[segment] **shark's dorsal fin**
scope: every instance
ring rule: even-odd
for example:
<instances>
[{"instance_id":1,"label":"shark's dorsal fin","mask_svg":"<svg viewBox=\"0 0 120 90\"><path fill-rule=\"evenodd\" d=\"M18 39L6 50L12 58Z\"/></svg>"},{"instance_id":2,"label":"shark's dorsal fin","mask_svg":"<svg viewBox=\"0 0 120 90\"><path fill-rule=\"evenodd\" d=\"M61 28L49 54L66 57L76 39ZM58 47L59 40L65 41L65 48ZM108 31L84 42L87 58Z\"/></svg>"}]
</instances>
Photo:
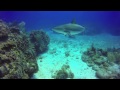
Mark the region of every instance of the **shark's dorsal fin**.
<instances>
[{"instance_id":1,"label":"shark's dorsal fin","mask_svg":"<svg viewBox=\"0 0 120 90\"><path fill-rule=\"evenodd\" d=\"M73 24L76 24L76 19L74 19L70 22Z\"/></svg>"}]
</instances>

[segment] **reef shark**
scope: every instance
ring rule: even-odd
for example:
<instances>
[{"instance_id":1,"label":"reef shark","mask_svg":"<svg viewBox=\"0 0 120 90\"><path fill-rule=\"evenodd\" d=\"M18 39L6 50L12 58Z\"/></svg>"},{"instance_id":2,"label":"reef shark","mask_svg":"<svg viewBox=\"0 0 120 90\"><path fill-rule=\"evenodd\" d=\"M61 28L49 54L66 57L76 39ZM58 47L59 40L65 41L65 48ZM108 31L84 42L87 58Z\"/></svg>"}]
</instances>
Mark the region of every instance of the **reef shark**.
<instances>
[{"instance_id":1,"label":"reef shark","mask_svg":"<svg viewBox=\"0 0 120 90\"><path fill-rule=\"evenodd\" d=\"M80 33L84 31L85 29L86 28L78 24L75 24L77 23L73 20L71 23L65 24L58 26L57 26L51 29L54 31L58 33L64 34L65 35L72 36Z\"/></svg>"}]
</instances>

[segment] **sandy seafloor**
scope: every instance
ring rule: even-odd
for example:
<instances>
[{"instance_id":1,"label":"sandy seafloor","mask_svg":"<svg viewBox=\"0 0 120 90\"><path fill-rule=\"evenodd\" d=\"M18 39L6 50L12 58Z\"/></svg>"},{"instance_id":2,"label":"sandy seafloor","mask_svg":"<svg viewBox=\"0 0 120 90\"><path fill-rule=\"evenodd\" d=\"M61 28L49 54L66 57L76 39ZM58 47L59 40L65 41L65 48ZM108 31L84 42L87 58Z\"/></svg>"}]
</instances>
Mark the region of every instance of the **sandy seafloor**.
<instances>
[{"instance_id":1,"label":"sandy seafloor","mask_svg":"<svg viewBox=\"0 0 120 90\"><path fill-rule=\"evenodd\" d=\"M48 51L43 54L40 55L37 60L38 65L39 69L38 72L33 75L33 78L36 79L53 79L52 76L56 70L59 70L63 64L67 64L69 65L71 70L74 74L74 79L97 79L97 77L95 75L96 70L95 72L92 68L92 67L87 66L87 64L81 60L82 53L88 49L91 45L93 43L95 47L100 48L110 48L114 47L119 48L120 46L120 36L113 36L109 34L105 34L107 33L92 36L84 35L76 35L75 38L70 38L65 36L61 34L55 33L49 30L49 32L47 31L46 33L49 35L50 39L50 44L48 46ZM69 52L70 54L67 58L65 55L65 52Z\"/></svg>"}]
</instances>

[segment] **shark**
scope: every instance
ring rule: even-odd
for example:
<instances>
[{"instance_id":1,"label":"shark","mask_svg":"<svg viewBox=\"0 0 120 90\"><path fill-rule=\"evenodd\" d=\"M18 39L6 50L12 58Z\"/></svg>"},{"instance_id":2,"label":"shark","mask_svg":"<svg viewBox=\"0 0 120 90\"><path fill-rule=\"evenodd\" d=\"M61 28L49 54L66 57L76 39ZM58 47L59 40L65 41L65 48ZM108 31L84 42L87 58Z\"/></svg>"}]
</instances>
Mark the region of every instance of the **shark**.
<instances>
[{"instance_id":1,"label":"shark","mask_svg":"<svg viewBox=\"0 0 120 90\"><path fill-rule=\"evenodd\" d=\"M85 29L86 28L82 26L78 24L77 24L75 20L71 20L73 21L70 23L65 24L57 26L51 29L53 30L53 31L58 33L63 34L67 36L67 35L70 36L71 36L82 33Z\"/></svg>"}]
</instances>

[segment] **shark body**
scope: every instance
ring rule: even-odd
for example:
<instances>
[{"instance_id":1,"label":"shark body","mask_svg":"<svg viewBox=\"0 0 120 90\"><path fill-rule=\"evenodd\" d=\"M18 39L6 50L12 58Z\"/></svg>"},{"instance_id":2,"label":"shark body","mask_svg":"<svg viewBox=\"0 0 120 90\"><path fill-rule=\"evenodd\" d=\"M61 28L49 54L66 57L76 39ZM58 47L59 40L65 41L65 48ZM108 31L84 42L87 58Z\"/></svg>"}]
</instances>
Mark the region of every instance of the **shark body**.
<instances>
[{"instance_id":1,"label":"shark body","mask_svg":"<svg viewBox=\"0 0 120 90\"><path fill-rule=\"evenodd\" d=\"M52 30L58 33L59 33L70 36L78 34L84 31L86 29L84 27L78 24L74 23L69 23L67 24L66 24L54 27Z\"/></svg>"}]
</instances>

